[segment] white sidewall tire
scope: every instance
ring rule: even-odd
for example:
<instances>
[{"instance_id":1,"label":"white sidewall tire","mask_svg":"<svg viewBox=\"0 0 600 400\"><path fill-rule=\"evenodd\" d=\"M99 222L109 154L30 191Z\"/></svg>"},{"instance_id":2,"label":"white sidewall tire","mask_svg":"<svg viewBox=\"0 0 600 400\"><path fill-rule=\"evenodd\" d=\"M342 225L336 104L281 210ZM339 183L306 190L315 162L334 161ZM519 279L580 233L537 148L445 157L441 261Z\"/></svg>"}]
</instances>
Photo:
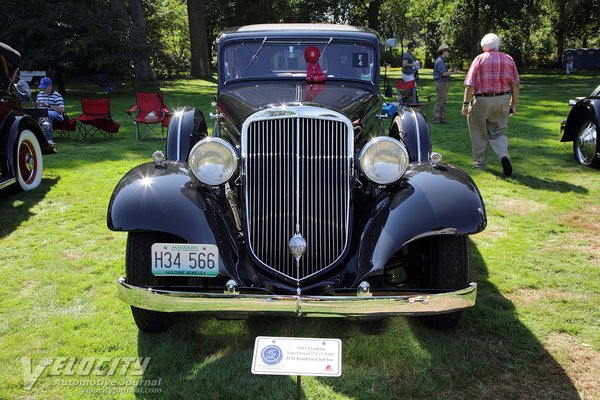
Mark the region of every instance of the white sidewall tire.
<instances>
[{"instance_id":1,"label":"white sidewall tire","mask_svg":"<svg viewBox=\"0 0 600 400\"><path fill-rule=\"evenodd\" d=\"M43 164L41 148L37 138L32 131L26 129L20 132L18 142L15 160L15 173L18 185L23 191L29 191L39 186L42 180ZM27 170L21 171L23 159L22 147L28 147L27 153L34 158L31 162L33 163L33 175L27 178L28 172Z\"/></svg>"}]
</instances>

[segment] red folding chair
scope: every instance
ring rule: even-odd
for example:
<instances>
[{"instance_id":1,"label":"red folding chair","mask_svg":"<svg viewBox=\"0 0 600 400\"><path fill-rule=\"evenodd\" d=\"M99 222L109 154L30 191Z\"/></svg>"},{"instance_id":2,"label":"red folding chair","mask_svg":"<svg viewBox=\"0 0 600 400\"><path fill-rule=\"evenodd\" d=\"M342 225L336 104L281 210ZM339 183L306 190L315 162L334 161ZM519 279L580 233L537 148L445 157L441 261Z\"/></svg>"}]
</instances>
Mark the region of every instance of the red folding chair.
<instances>
[{"instance_id":1,"label":"red folding chair","mask_svg":"<svg viewBox=\"0 0 600 400\"><path fill-rule=\"evenodd\" d=\"M110 112L110 98L106 97L101 99L81 98L82 114L74 119L80 123L78 130L78 138L81 140L87 137L92 138L98 133L102 133L105 138L113 138L113 134L119 131L119 124L112 119Z\"/></svg>"},{"instance_id":2,"label":"red folding chair","mask_svg":"<svg viewBox=\"0 0 600 400\"><path fill-rule=\"evenodd\" d=\"M136 104L130 109L125 112L133 118L136 129L136 140L142 140L150 135L160 139L164 139L164 128L168 126L170 115L168 108L164 102L163 96L162 92L154 93L136 92ZM145 126L144 132L140 134L140 124ZM159 133L157 125L159 123L161 128Z\"/></svg>"},{"instance_id":3,"label":"red folding chair","mask_svg":"<svg viewBox=\"0 0 600 400\"><path fill-rule=\"evenodd\" d=\"M63 121L54 120L53 123L52 129L58 133L60 137L70 139L70 132L73 132L77 130L77 121L68 117L65 111Z\"/></svg>"},{"instance_id":4,"label":"red folding chair","mask_svg":"<svg viewBox=\"0 0 600 400\"><path fill-rule=\"evenodd\" d=\"M417 94L417 90L416 81L412 80L407 82L399 80L397 80L395 84L400 104L410 107L418 107L427 108L431 102L431 96L424 96L428 101L420 101Z\"/></svg>"},{"instance_id":5,"label":"red folding chair","mask_svg":"<svg viewBox=\"0 0 600 400\"><path fill-rule=\"evenodd\" d=\"M408 82L397 80L395 84L397 91L398 97L401 104L413 103L417 103L416 86L415 80L408 81Z\"/></svg>"}]
</instances>

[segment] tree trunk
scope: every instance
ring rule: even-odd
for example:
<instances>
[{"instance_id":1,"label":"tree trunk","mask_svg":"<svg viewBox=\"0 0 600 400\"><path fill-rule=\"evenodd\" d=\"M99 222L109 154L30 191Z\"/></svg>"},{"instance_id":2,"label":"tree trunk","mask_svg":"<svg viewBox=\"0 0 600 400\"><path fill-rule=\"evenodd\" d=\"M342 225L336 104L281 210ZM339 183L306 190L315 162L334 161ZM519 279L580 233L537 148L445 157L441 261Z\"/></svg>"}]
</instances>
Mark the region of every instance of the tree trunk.
<instances>
[{"instance_id":1,"label":"tree trunk","mask_svg":"<svg viewBox=\"0 0 600 400\"><path fill-rule=\"evenodd\" d=\"M471 27L471 35L473 44L471 47L471 58L473 59L479 52L479 47L476 43L480 43L481 38L479 32L478 27L480 22L479 19L479 12L480 0L474 0L473 3L472 24Z\"/></svg>"},{"instance_id":2,"label":"tree trunk","mask_svg":"<svg viewBox=\"0 0 600 400\"><path fill-rule=\"evenodd\" d=\"M555 28L556 32L557 50L557 56L560 64L562 67L563 60L563 56L565 41L565 36L566 14L566 0L558 0L558 9L559 19L557 23Z\"/></svg>"},{"instance_id":3,"label":"tree trunk","mask_svg":"<svg viewBox=\"0 0 600 400\"><path fill-rule=\"evenodd\" d=\"M138 40L142 43L140 56L134 61L135 70L136 81L150 81L154 80L154 75L149 60L147 49L147 44L144 19L142 8L139 0L129 0L129 12L135 28L136 30Z\"/></svg>"},{"instance_id":4,"label":"tree trunk","mask_svg":"<svg viewBox=\"0 0 600 400\"><path fill-rule=\"evenodd\" d=\"M379 26L379 14L381 6L381 0L373 0L369 2L368 9L368 27L378 32Z\"/></svg>"},{"instance_id":5,"label":"tree trunk","mask_svg":"<svg viewBox=\"0 0 600 400\"><path fill-rule=\"evenodd\" d=\"M187 3L190 37L191 49L191 76L205 79L211 77L209 52L208 47L205 12L205 5L204 0L188 0Z\"/></svg>"},{"instance_id":6,"label":"tree trunk","mask_svg":"<svg viewBox=\"0 0 600 400\"><path fill-rule=\"evenodd\" d=\"M125 7L123 3L123 0L111 0L111 7L114 12L121 17L122 17L126 18L128 15Z\"/></svg>"}]
</instances>

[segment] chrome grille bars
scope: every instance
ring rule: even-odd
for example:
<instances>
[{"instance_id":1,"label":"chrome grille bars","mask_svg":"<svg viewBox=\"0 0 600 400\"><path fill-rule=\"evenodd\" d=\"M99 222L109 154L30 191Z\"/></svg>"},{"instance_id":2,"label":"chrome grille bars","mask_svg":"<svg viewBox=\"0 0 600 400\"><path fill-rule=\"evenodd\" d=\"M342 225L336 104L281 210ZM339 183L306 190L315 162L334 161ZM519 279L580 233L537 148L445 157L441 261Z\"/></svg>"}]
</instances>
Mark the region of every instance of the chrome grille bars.
<instances>
[{"instance_id":1,"label":"chrome grille bars","mask_svg":"<svg viewBox=\"0 0 600 400\"><path fill-rule=\"evenodd\" d=\"M258 260L266 266L296 280L302 280L332 265L344 252L348 244L350 193L352 178L353 139L351 122L339 113L314 107L293 106L264 110L253 115L244 124L242 131L242 159L245 208L246 233L250 250ZM288 242L297 232L306 240L307 250L300 260L299 273L295 267L295 261L288 251Z\"/></svg>"}]
</instances>

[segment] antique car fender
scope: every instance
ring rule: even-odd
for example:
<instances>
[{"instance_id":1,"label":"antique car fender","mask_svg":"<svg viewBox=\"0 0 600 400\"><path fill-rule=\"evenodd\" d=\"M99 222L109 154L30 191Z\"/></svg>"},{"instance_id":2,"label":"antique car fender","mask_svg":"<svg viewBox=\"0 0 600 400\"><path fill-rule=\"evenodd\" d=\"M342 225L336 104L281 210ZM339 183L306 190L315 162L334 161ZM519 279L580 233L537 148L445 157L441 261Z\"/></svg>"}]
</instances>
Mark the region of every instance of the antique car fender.
<instances>
[{"instance_id":1,"label":"antique car fender","mask_svg":"<svg viewBox=\"0 0 600 400\"><path fill-rule=\"evenodd\" d=\"M423 115L412 108L403 107L395 116L390 126L390 136L404 142L406 146L411 162L428 162L432 147L429 127Z\"/></svg>"},{"instance_id":2,"label":"antique car fender","mask_svg":"<svg viewBox=\"0 0 600 400\"><path fill-rule=\"evenodd\" d=\"M412 166L405 175L405 185L388 197L371 223L368 234L374 238L363 243L362 255L370 255L371 270L369 275L382 271L389 259L406 244L423 237L438 235L468 235L483 231L487 222L483 200L475 184L469 175L457 167L450 165L441 165L421 164Z\"/></svg>"},{"instance_id":3,"label":"antique car fender","mask_svg":"<svg viewBox=\"0 0 600 400\"><path fill-rule=\"evenodd\" d=\"M575 140L578 132L577 131L582 120L587 116L592 116L599 130L600 128L600 99L595 99L585 98L576 103L570 111L567 120L561 124L561 129L562 133L561 142L571 142Z\"/></svg>"},{"instance_id":4,"label":"antique car fender","mask_svg":"<svg viewBox=\"0 0 600 400\"><path fill-rule=\"evenodd\" d=\"M184 162L187 161L190 150L196 143L208 135L206 122L204 116L201 111L195 108L190 108L186 107L176 111L171 118L167 133L167 139L166 158L167 160Z\"/></svg>"},{"instance_id":5,"label":"antique car fender","mask_svg":"<svg viewBox=\"0 0 600 400\"><path fill-rule=\"evenodd\" d=\"M224 210L215 210L214 202L209 205L208 195L206 191L199 190L201 184L185 164L167 161L161 164L148 163L137 166L128 172L119 182L113 192L109 203L107 221L109 229L116 231L155 231L173 234L194 243L216 244L213 226L215 222L212 218L219 212Z\"/></svg>"}]
</instances>

